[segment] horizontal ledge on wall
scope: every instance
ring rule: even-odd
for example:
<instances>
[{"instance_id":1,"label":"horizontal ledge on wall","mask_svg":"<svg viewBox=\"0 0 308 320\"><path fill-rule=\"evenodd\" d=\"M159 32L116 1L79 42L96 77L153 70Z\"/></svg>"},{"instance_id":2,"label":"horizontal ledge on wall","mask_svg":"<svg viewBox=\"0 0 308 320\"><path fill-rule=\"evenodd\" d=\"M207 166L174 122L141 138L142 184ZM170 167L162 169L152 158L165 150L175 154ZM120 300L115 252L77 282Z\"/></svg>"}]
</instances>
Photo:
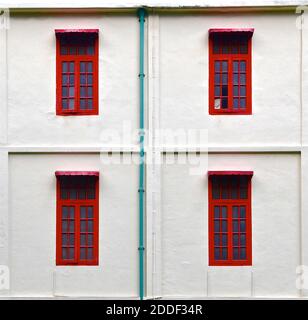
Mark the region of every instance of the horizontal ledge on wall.
<instances>
[{"instance_id":1,"label":"horizontal ledge on wall","mask_svg":"<svg viewBox=\"0 0 308 320\"><path fill-rule=\"evenodd\" d=\"M264 152L271 153L269 152L278 153L288 153L292 152L298 153L302 151L305 147L297 146L208 146L210 147L202 146L162 146L157 148L149 147L145 147L145 152L150 152L152 151L164 153L253 153L257 152L261 153ZM104 146L102 147L96 146L34 146L2 146L0 150L10 153L122 153L139 153L139 146Z\"/></svg>"}]
</instances>

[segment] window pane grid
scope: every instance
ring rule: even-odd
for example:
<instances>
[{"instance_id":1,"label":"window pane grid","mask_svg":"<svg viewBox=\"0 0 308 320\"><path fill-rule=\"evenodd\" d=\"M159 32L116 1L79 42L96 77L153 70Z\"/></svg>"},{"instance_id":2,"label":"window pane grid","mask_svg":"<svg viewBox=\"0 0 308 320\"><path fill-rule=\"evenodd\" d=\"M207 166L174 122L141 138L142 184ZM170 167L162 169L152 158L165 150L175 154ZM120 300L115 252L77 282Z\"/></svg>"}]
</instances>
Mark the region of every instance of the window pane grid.
<instances>
[{"instance_id":1,"label":"window pane grid","mask_svg":"<svg viewBox=\"0 0 308 320\"><path fill-rule=\"evenodd\" d=\"M81 206L80 209L80 259L83 260L92 260L93 258L93 235L94 231L93 208L92 206Z\"/></svg>"},{"instance_id":2,"label":"window pane grid","mask_svg":"<svg viewBox=\"0 0 308 320\"><path fill-rule=\"evenodd\" d=\"M62 217L61 221L62 225L62 235L61 239L62 255L62 259L67 260L74 260L75 258L75 208L71 206L63 206L62 209Z\"/></svg>"},{"instance_id":3,"label":"window pane grid","mask_svg":"<svg viewBox=\"0 0 308 320\"><path fill-rule=\"evenodd\" d=\"M212 71L210 71L210 109L214 114L221 113L234 113L243 114L250 113L251 95L250 91L251 89L250 79L248 79L248 73L250 69L249 65L250 61L250 51L249 47L250 39L247 35L243 34L239 35L231 32L227 34L213 35L210 38L211 44L210 59L210 63ZM223 78L222 63L225 62L228 66L228 70Z\"/></svg>"},{"instance_id":4,"label":"window pane grid","mask_svg":"<svg viewBox=\"0 0 308 320\"><path fill-rule=\"evenodd\" d=\"M75 65L74 61L66 61L62 62L62 90L61 88L62 106L63 110L74 110L75 106Z\"/></svg>"},{"instance_id":5,"label":"window pane grid","mask_svg":"<svg viewBox=\"0 0 308 320\"><path fill-rule=\"evenodd\" d=\"M93 63L91 62L82 61L80 64L80 109L83 110L92 110L93 108Z\"/></svg>"},{"instance_id":6,"label":"window pane grid","mask_svg":"<svg viewBox=\"0 0 308 320\"><path fill-rule=\"evenodd\" d=\"M250 176L242 175L215 175L210 177L210 222L210 261L211 265L250 265L251 258L250 221L248 210L250 203L249 182Z\"/></svg>"}]
</instances>

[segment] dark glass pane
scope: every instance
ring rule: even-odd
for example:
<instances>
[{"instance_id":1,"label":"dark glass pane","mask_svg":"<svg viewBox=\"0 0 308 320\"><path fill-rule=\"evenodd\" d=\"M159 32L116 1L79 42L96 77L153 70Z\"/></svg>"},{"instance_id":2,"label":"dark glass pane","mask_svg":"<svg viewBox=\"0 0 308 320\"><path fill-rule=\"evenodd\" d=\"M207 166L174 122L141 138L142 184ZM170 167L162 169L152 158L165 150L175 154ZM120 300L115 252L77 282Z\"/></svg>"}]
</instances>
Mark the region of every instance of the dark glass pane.
<instances>
[{"instance_id":1,"label":"dark glass pane","mask_svg":"<svg viewBox=\"0 0 308 320\"><path fill-rule=\"evenodd\" d=\"M240 209L240 216L241 218L245 218L246 216L246 207L245 206L241 206Z\"/></svg>"},{"instance_id":2,"label":"dark glass pane","mask_svg":"<svg viewBox=\"0 0 308 320\"><path fill-rule=\"evenodd\" d=\"M233 70L234 74L236 72L238 72L238 61L233 61Z\"/></svg>"},{"instance_id":3,"label":"dark glass pane","mask_svg":"<svg viewBox=\"0 0 308 320\"><path fill-rule=\"evenodd\" d=\"M88 109L91 110L93 109L93 100L92 99L88 99Z\"/></svg>"},{"instance_id":4,"label":"dark glass pane","mask_svg":"<svg viewBox=\"0 0 308 320\"><path fill-rule=\"evenodd\" d=\"M227 218L227 207L223 206L224 207L221 207L222 218Z\"/></svg>"},{"instance_id":5,"label":"dark glass pane","mask_svg":"<svg viewBox=\"0 0 308 320\"><path fill-rule=\"evenodd\" d=\"M74 248L69 248L69 258L70 260L74 259L75 255L75 251Z\"/></svg>"},{"instance_id":6,"label":"dark glass pane","mask_svg":"<svg viewBox=\"0 0 308 320\"><path fill-rule=\"evenodd\" d=\"M245 188L246 189L241 188L240 191L240 199L247 199L247 189Z\"/></svg>"},{"instance_id":7,"label":"dark glass pane","mask_svg":"<svg viewBox=\"0 0 308 320\"><path fill-rule=\"evenodd\" d=\"M227 248L222 248L222 260L227 260L228 257Z\"/></svg>"},{"instance_id":8,"label":"dark glass pane","mask_svg":"<svg viewBox=\"0 0 308 320\"><path fill-rule=\"evenodd\" d=\"M222 86L222 96L228 96L228 87L229 86L226 85Z\"/></svg>"},{"instance_id":9,"label":"dark glass pane","mask_svg":"<svg viewBox=\"0 0 308 320\"><path fill-rule=\"evenodd\" d=\"M74 99L69 99L69 108L70 110L74 109Z\"/></svg>"},{"instance_id":10,"label":"dark glass pane","mask_svg":"<svg viewBox=\"0 0 308 320\"><path fill-rule=\"evenodd\" d=\"M95 199L95 189L92 189L92 188L88 190L88 196L87 194L88 199Z\"/></svg>"},{"instance_id":11,"label":"dark glass pane","mask_svg":"<svg viewBox=\"0 0 308 320\"><path fill-rule=\"evenodd\" d=\"M69 87L69 95L70 97L74 97L75 94L74 87Z\"/></svg>"},{"instance_id":12,"label":"dark glass pane","mask_svg":"<svg viewBox=\"0 0 308 320\"><path fill-rule=\"evenodd\" d=\"M84 246L85 244L86 246L86 234L81 234L80 239L80 244Z\"/></svg>"},{"instance_id":13,"label":"dark glass pane","mask_svg":"<svg viewBox=\"0 0 308 320\"><path fill-rule=\"evenodd\" d=\"M218 219L220 216L220 207L219 206L215 206L214 209L214 218Z\"/></svg>"},{"instance_id":14,"label":"dark glass pane","mask_svg":"<svg viewBox=\"0 0 308 320\"><path fill-rule=\"evenodd\" d=\"M228 74L222 74L222 84L227 85L228 83Z\"/></svg>"},{"instance_id":15,"label":"dark glass pane","mask_svg":"<svg viewBox=\"0 0 308 320\"><path fill-rule=\"evenodd\" d=\"M238 206L233 206L232 209L232 217L234 218L238 218Z\"/></svg>"},{"instance_id":16,"label":"dark glass pane","mask_svg":"<svg viewBox=\"0 0 308 320\"><path fill-rule=\"evenodd\" d=\"M244 61L240 61L240 70L241 72L245 72L246 70L246 62Z\"/></svg>"},{"instance_id":17,"label":"dark glass pane","mask_svg":"<svg viewBox=\"0 0 308 320\"><path fill-rule=\"evenodd\" d=\"M219 248L215 248L214 250L214 254L215 260L219 260L220 258L220 252Z\"/></svg>"},{"instance_id":18,"label":"dark glass pane","mask_svg":"<svg viewBox=\"0 0 308 320\"><path fill-rule=\"evenodd\" d=\"M222 70L223 72L227 72L228 70L228 62L227 61L223 61L222 64Z\"/></svg>"},{"instance_id":19,"label":"dark glass pane","mask_svg":"<svg viewBox=\"0 0 308 320\"><path fill-rule=\"evenodd\" d=\"M88 232L93 232L94 231L93 228L93 221L91 220L89 221L88 222Z\"/></svg>"},{"instance_id":20,"label":"dark glass pane","mask_svg":"<svg viewBox=\"0 0 308 320\"><path fill-rule=\"evenodd\" d=\"M70 75L69 78L69 83L70 85L74 85L75 81L75 79L74 75Z\"/></svg>"},{"instance_id":21,"label":"dark glass pane","mask_svg":"<svg viewBox=\"0 0 308 320\"><path fill-rule=\"evenodd\" d=\"M227 236L228 235L224 234L222 236L222 244L223 246L227 246Z\"/></svg>"},{"instance_id":22,"label":"dark glass pane","mask_svg":"<svg viewBox=\"0 0 308 320\"><path fill-rule=\"evenodd\" d=\"M246 246L246 235L245 234L241 234L240 237L240 245L242 246Z\"/></svg>"},{"instance_id":23,"label":"dark glass pane","mask_svg":"<svg viewBox=\"0 0 308 320\"><path fill-rule=\"evenodd\" d=\"M224 220L222 222L222 232L227 232L227 222L228 221Z\"/></svg>"},{"instance_id":24,"label":"dark glass pane","mask_svg":"<svg viewBox=\"0 0 308 320\"><path fill-rule=\"evenodd\" d=\"M70 62L69 70L70 72L74 72L74 62Z\"/></svg>"},{"instance_id":25,"label":"dark glass pane","mask_svg":"<svg viewBox=\"0 0 308 320\"><path fill-rule=\"evenodd\" d=\"M80 75L80 83L82 84L86 84L86 75L82 75L84 74Z\"/></svg>"},{"instance_id":26,"label":"dark glass pane","mask_svg":"<svg viewBox=\"0 0 308 320\"><path fill-rule=\"evenodd\" d=\"M223 176L222 179L222 199L227 199L228 197L228 181L227 177Z\"/></svg>"},{"instance_id":27,"label":"dark glass pane","mask_svg":"<svg viewBox=\"0 0 308 320\"><path fill-rule=\"evenodd\" d=\"M62 232L67 232L68 230L68 222L66 221L62 221Z\"/></svg>"},{"instance_id":28,"label":"dark glass pane","mask_svg":"<svg viewBox=\"0 0 308 320\"><path fill-rule=\"evenodd\" d=\"M93 248L88 248L87 253L87 259L92 260L93 258Z\"/></svg>"},{"instance_id":29,"label":"dark glass pane","mask_svg":"<svg viewBox=\"0 0 308 320\"><path fill-rule=\"evenodd\" d=\"M67 249L66 248L62 248L62 259L67 259Z\"/></svg>"},{"instance_id":30,"label":"dark glass pane","mask_svg":"<svg viewBox=\"0 0 308 320\"><path fill-rule=\"evenodd\" d=\"M92 234L88 234L88 245L93 245L93 235Z\"/></svg>"},{"instance_id":31,"label":"dark glass pane","mask_svg":"<svg viewBox=\"0 0 308 320\"><path fill-rule=\"evenodd\" d=\"M245 98L241 98L240 101L240 107L243 108L246 106L246 99Z\"/></svg>"},{"instance_id":32,"label":"dark glass pane","mask_svg":"<svg viewBox=\"0 0 308 320\"><path fill-rule=\"evenodd\" d=\"M62 84L64 85L68 84L69 78L69 76L67 75L62 75Z\"/></svg>"},{"instance_id":33,"label":"dark glass pane","mask_svg":"<svg viewBox=\"0 0 308 320\"><path fill-rule=\"evenodd\" d=\"M68 72L68 63L66 62L62 62L62 72Z\"/></svg>"},{"instance_id":34,"label":"dark glass pane","mask_svg":"<svg viewBox=\"0 0 308 320\"><path fill-rule=\"evenodd\" d=\"M93 207L88 207L88 218L93 218Z\"/></svg>"},{"instance_id":35,"label":"dark glass pane","mask_svg":"<svg viewBox=\"0 0 308 320\"><path fill-rule=\"evenodd\" d=\"M240 83L243 85L247 84L246 83L246 74L240 74Z\"/></svg>"},{"instance_id":36,"label":"dark glass pane","mask_svg":"<svg viewBox=\"0 0 308 320\"><path fill-rule=\"evenodd\" d=\"M87 72L93 72L93 63L92 62L88 62L87 67Z\"/></svg>"},{"instance_id":37,"label":"dark glass pane","mask_svg":"<svg viewBox=\"0 0 308 320\"><path fill-rule=\"evenodd\" d=\"M67 219L68 217L68 207L62 207L62 218Z\"/></svg>"},{"instance_id":38,"label":"dark glass pane","mask_svg":"<svg viewBox=\"0 0 308 320\"><path fill-rule=\"evenodd\" d=\"M238 234L233 234L233 246L238 246L239 242L239 238Z\"/></svg>"},{"instance_id":39,"label":"dark glass pane","mask_svg":"<svg viewBox=\"0 0 308 320\"><path fill-rule=\"evenodd\" d=\"M94 55L94 47L92 46L88 46L87 49L87 54L90 55Z\"/></svg>"},{"instance_id":40,"label":"dark glass pane","mask_svg":"<svg viewBox=\"0 0 308 320\"><path fill-rule=\"evenodd\" d=\"M233 99L233 105L234 109L238 109L239 103L238 104L238 99Z\"/></svg>"},{"instance_id":41,"label":"dark glass pane","mask_svg":"<svg viewBox=\"0 0 308 320\"><path fill-rule=\"evenodd\" d=\"M74 234L70 234L69 237L69 244L71 245L75 245L75 238Z\"/></svg>"},{"instance_id":42,"label":"dark glass pane","mask_svg":"<svg viewBox=\"0 0 308 320\"><path fill-rule=\"evenodd\" d=\"M62 245L68 245L68 239L67 234L62 234Z\"/></svg>"},{"instance_id":43,"label":"dark glass pane","mask_svg":"<svg viewBox=\"0 0 308 320\"><path fill-rule=\"evenodd\" d=\"M237 220L233 220L233 232L238 232L239 230L238 221Z\"/></svg>"},{"instance_id":44,"label":"dark glass pane","mask_svg":"<svg viewBox=\"0 0 308 320\"><path fill-rule=\"evenodd\" d=\"M242 96L246 96L246 87L245 86L241 86L240 89L240 95Z\"/></svg>"},{"instance_id":45,"label":"dark glass pane","mask_svg":"<svg viewBox=\"0 0 308 320\"><path fill-rule=\"evenodd\" d=\"M93 76L92 75L88 75L88 84L91 85L93 84Z\"/></svg>"},{"instance_id":46,"label":"dark glass pane","mask_svg":"<svg viewBox=\"0 0 308 320\"><path fill-rule=\"evenodd\" d=\"M239 257L239 253L238 250L239 252L238 248L233 248L233 259L237 260Z\"/></svg>"},{"instance_id":47,"label":"dark glass pane","mask_svg":"<svg viewBox=\"0 0 308 320\"><path fill-rule=\"evenodd\" d=\"M238 84L238 74L233 74L233 84L236 85Z\"/></svg>"},{"instance_id":48,"label":"dark glass pane","mask_svg":"<svg viewBox=\"0 0 308 320\"><path fill-rule=\"evenodd\" d=\"M246 221L245 220L241 220L240 223L240 230L241 232L245 232L246 230Z\"/></svg>"},{"instance_id":49,"label":"dark glass pane","mask_svg":"<svg viewBox=\"0 0 308 320\"><path fill-rule=\"evenodd\" d=\"M70 218L73 219L74 219L74 215L75 211L74 207L70 207L69 209L70 213Z\"/></svg>"},{"instance_id":50,"label":"dark glass pane","mask_svg":"<svg viewBox=\"0 0 308 320\"><path fill-rule=\"evenodd\" d=\"M86 87L81 87L80 90L80 96L82 97L86 97L87 96L86 93Z\"/></svg>"},{"instance_id":51,"label":"dark glass pane","mask_svg":"<svg viewBox=\"0 0 308 320\"><path fill-rule=\"evenodd\" d=\"M220 230L220 221L219 220L215 220L214 223L214 230L215 232L219 232Z\"/></svg>"},{"instance_id":52,"label":"dark glass pane","mask_svg":"<svg viewBox=\"0 0 308 320\"><path fill-rule=\"evenodd\" d=\"M69 225L69 230L70 232L74 232L75 230L75 221L74 220L70 220Z\"/></svg>"},{"instance_id":53,"label":"dark glass pane","mask_svg":"<svg viewBox=\"0 0 308 320\"><path fill-rule=\"evenodd\" d=\"M80 65L80 72L82 73L86 72L86 63L85 62L81 62Z\"/></svg>"},{"instance_id":54,"label":"dark glass pane","mask_svg":"<svg viewBox=\"0 0 308 320\"><path fill-rule=\"evenodd\" d=\"M63 97L67 97L68 95L68 88L66 87L62 87L62 95Z\"/></svg>"},{"instance_id":55,"label":"dark glass pane","mask_svg":"<svg viewBox=\"0 0 308 320\"><path fill-rule=\"evenodd\" d=\"M88 97L93 97L93 87L88 87Z\"/></svg>"},{"instance_id":56,"label":"dark glass pane","mask_svg":"<svg viewBox=\"0 0 308 320\"><path fill-rule=\"evenodd\" d=\"M220 72L220 62L219 61L215 61L214 66L215 73L216 72Z\"/></svg>"},{"instance_id":57,"label":"dark glass pane","mask_svg":"<svg viewBox=\"0 0 308 320\"><path fill-rule=\"evenodd\" d=\"M68 109L68 100L66 99L62 99L62 108L65 109L63 110Z\"/></svg>"},{"instance_id":58,"label":"dark glass pane","mask_svg":"<svg viewBox=\"0 0 308 320\"><path fill-rule=\"evenodd\" d=\"M233 94L234 96L238 96L239 94L238 86L233 86Z\"/></svg>"},{"instance_id":59,"label":"dark glass pane","mask_svg":"<svg viewBox=\"0 0 308 320\"><path fill-rule=\"evenodd\" d=\"M86 221L84 220L80 222L80 228L81 232L86 232L87 230Z\"/></svg>"},{"instance_id":60,"label":"dark glass pane","mask_svg":"<svg viewBox=\"0 0 308 320\"><path fill-rule=\"evenodd\" d=\"M86 53L86 48L84 47L79 47L78 50L78 54L81 55L85 55Z\"/></svg>"},{"instance_id":61,"label":"dark glass pane","mask_svg":"<svg viewBox=\"0 0 308 320\"><path fill-rule=\"evenodd\" d=\"M87 218L86 217L86 207L82 206L80 209L80 217L83 219Z\"/></svg>"},{"instance_id":62,"label":"dark glass pane","mask_svg":"<svg viewBox=\"0 0 308 320\"><path fill-rule=\"evenodd\" d=\"M240 251L240 258L241 260L245 260L246 258L246 248L241 248Z\"/></svg>"},{"instance_id":63,"label":"dark glass pane","mask_svg":"<svg viewBox=\"0 0 308 320\"><path fill-rule=\"evenodd\" d=\"M227 109L228 107L228 99L227 98L223 98L221 99L222 107L223 109Z\"/></svg>"},{"instance_id":64,"label":"dark glass pane","mask_svg":"<svg viewBox=\"0 0 308 320\"><path fill-rule=\"evenodd\" d=\"M86 248L81 248L80 251L80 259L85 260L86 258Z\"/></svg>"},{"instance_id":65,"label":"dark glass pane","mask_svg":"<svg viewBox=\"0 0 308 320\"><path fill-rule=\"evenodd\" d=\"M220 86L215 86L215 96L220 96Z\"/></svg>"},{"instance_id":66,"label":"dark glass pane","mask_svg":"<svg viewBox=\"0 0 308 320\"><path fill-rule=\"evenodd\" d=\"M86 199L86 190L84 189L80 189L78 194L78 198L84 200L82 199Z\"/></svg>"},{"instance_id":67,"label":"dark glass pane","mask_svg":"<svg viewBox=\"0 0 308 320\"><path fill-rule=\"evenodd\" d=\"M87 109L86 108L86 100L85 99L81 99L80 102L80 108L83 110Z\"/></svg>"},{"instance_id":68,"label":"dark glass pane","mask_svg":"<svg viewBox=\"0 0 308 320\"><path fill-rule=\"evenodd\" d=\"M70 189L70 199L75 200L77 199L77 190L75 189Z\"/></svg>"},{"instance_id":69,"label":"dark glass pane","mask_svg":"<svg viewBox=\"0 0 308 320\"><path fill-rule=\"evenodd\" d=\"M240 53L243 54L247 54L248 52L248 48L247 43L241 43L240 48Z\"/></svg>"}]
</instances>

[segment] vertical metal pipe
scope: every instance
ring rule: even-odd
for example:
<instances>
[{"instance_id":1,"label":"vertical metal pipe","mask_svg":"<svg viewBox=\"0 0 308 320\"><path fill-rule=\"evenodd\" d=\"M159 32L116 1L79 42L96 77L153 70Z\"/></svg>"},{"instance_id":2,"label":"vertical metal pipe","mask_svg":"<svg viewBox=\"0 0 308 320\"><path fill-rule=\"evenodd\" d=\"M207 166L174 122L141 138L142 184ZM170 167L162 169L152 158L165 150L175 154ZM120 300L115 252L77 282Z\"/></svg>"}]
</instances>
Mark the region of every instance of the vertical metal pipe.
<instances>
[{"instance_id":1,"label":"vertical metal pipe","mask_svg":"<svg viewBox=\"0 0 308 320\"><path fill-rule=\"evenodd\" d=\"M144 190L144 160L145 156L144 151L144 76L144 33L145 11L142 7L138 11L140 29L139 50L140 48L139 57L139 81L140 107L139 130L140 153L139 176L139 237L139 290L140 300L143 300L144 296Z\"/></svg>"}]
</instances>

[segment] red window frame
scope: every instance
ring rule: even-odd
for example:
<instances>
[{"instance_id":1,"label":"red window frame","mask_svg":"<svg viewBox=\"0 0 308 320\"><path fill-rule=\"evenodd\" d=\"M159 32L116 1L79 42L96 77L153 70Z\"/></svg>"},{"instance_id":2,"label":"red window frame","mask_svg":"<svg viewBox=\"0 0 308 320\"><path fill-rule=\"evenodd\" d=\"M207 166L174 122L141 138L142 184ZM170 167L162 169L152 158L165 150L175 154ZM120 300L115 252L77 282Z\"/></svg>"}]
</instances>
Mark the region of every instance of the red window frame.
<instances>
[{"instance_id":1,"label":"red window frame","mask_svg":"<svg viewBox=\"0 0 308 320\"><path fill-rule=\"evenodd\" d=\"M251 180L253 173L252 171L209 171L208 174L209 182L208 180L209 216L209 266L248 266L252 265L252 233L251 210ZM243 175L247 177L247 198L243 199L238 198L234 199L221 199L220 196L218 200L213 198L213 177L221 177L225 176L229 177L234 175L238 177ZM222 247L227 249L227 259L215 259L215 248L223 251ZM246 258L244 259L240 259L240 249L242 244L240 239L242 235L245 237L245 242L244 246ZM245 218L242 218L239 211L241 207L245 207ZM240 225L241 221L246 221L244 231L240 229ZM222 234L226 235L227 243L224 245L221 238ZM215 221L219 221L220 227L219 231L215 230ZM226 227L227 231L221 229L223 220L227 222ZM215 207L219 209L219 218L214 214ZM215 244L215 233L218 235L219 245ZM237 209L237 217L233 217L233 208ZM237 250L238 258L234 259L234 253L233 249ZM225 217L222 216L222 208L226 208ZM227 189L230 195L232 186L229 184ZM238 229L234 231L233 221L235 221ZM240 190L238 185L234 190L239 194ZM233 236L237 237L237 244L234 244L233 240L234 240ZM222 189L219 190L221 196ZM220 250L220 258L222 256Z\"/></svg>"},{"instance_id":2,"label":"red window frame","mask_svg":"<svg viewBox=\"0 0 308 320\"><path fill-rule=\"evenodd\" d=\"M251 40L254 29L210 29L209 32L209 113L212 115L248 115L252 114L252 99L251 76L251 55L252 47ZM220 67L220 71L216 71L220 74L220 78L224 72L227 76L227 81L225 85L227 88L227 94L223 92L223 80L221 79L219 84L216 84L220 91L219 96L215 96L215 61L218 62L227 62L227 71L223 70L222 65ZM222 53L221 42L220 43L218 53L214 53L214 41L220 37L222 39L226 39L230 45L227 53ZM247 53L240 53L240 43L238 42L241 37L248 40ZM233 69L233 62L240 62L242 61L246 63L246 70L240 71L238 64L238 71ZM227 108L223 108L222 98L227 98ZM238 85L233 80L233 75L237 75L238 79ZM233 47L231 49L231 46L237 46L237 53L232 53ZM220 100L219 107L215 107L215 99ZM240 82L242 74L244 78L246 73L246 79L244 83ZM240 104L245 101L245 107ZM232 41L238 41L234 45ZM243 93L240 92L241 88L243 89ZM236 95L233 94L237 91Z\"/></svg>"},{"instance_id":3,"label":"red window frame","mask_svg":"<svg viewBox=\"0 0 308 320\"><path fill-rule=\"evenodd\" d=\"M85 29L63 30L59 29L55 30L56 36L56 115L68 116L99 115L98 98L98 29ZM70 37L86 39L87 37L93 39L94 43L94 54L79 54L79 49L78 49L78 54L61 54L61 41L65 36L67 40ZM70 76L74 74L74 95L70 97L74 99L74 109L65 108L62 104L62 98L65 99L62 95L62 85L65 87L70 85L62 84L62 74ZM92 109L88 108L88 105L81 108L80 103L81 91L80 86L86 87L86 96L92 100ZM81 61L87 63L92 62L93 71L85 70L81 73L85 76L87 84L81 85L80 80L81 71L80 66ZM62 68L62 62L74 62L74 71L70 72L70 69L65 73ZM88 88L89 84L88 83L89 75L93 76L92 83L92 94L90 95ZM86 99L82 99L87 104L87 97ZM70 93L67 93L68 100Z\"/></svg>"},{"instance_id":4,"label":"red window frame","mask_svg":"<svg viewBox=\"0 0 308 320\"><path fill-rule=\"evenodd\" d=\"M56 209L57 207L56 222L56 265L99 265L99 172L65 172L57 171L56 174L57 179L56 198L57 202ZM78 194L76 200L68 199L61 199L61 178L66 176L75 177L83 176L84 177L94 176L95 186L95 199L78 199ZM71 219L70 215L63 220L62 209L64 207L74 208L74 229L72 233L74 238L74 244L71 246L74 251L74 259L64 259L62 256L62 248L66 247L70 247L70 243L62 244L62 235L70 235L70 231L67 226L67 230L62 230L62 221L66 221ZM80 259L80 253L81 247L86 248L90 247L93 251L93 259ZM81 221L86 221L87 226L90 219L93 224L93 231L89 233L88 229L81 231ZM81 218L81 207L86 208L87 216ZM93 206L93 218L88 216L88 208ZM90 233L93 238L93 242L90 246L88 243L88 236ZM81 233L86 239L86 245L81 245ZM86 251L89 249L83 249Z\"/></svg>"}]
</instances>

